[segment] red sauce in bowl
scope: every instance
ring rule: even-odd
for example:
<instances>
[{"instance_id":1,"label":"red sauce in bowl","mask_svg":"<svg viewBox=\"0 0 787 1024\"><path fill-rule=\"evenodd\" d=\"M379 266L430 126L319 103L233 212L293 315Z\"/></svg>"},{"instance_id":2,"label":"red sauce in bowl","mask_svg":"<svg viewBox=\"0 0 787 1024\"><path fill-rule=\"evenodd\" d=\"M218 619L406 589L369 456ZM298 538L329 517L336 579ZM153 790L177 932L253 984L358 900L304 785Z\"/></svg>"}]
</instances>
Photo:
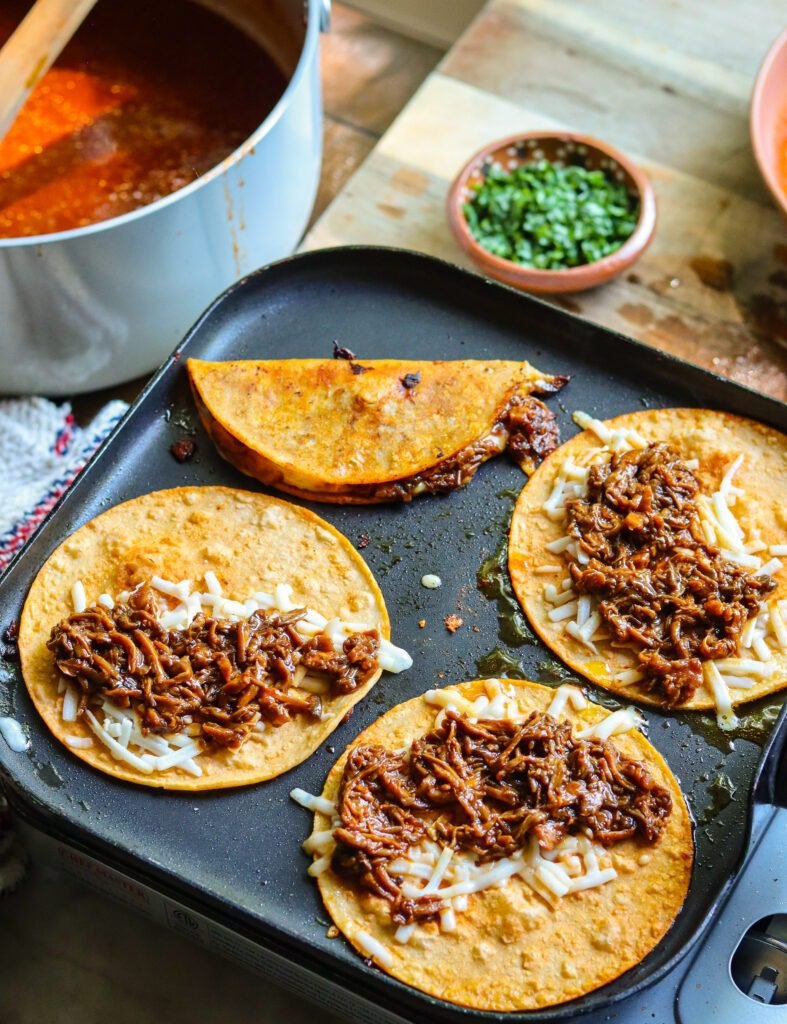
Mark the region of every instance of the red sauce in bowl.
<instances>
[{"instance_id":1,"label":"red sauce in bowl","mask_svg":"<svg viewBox=\"0 0 787 1024\"><path fill-rule=\"evenodd\" d=\"M265 118L285 89L286 79L269 55L251 38L217 14L187 0L101 0L31 96L0 146L0 238L10 238L60 232L116 217L170 195L205 173L235 150ZM17 0L1 0L0 5L0 45L6 41L31 4Z\"/></svg>"}]
</instances>

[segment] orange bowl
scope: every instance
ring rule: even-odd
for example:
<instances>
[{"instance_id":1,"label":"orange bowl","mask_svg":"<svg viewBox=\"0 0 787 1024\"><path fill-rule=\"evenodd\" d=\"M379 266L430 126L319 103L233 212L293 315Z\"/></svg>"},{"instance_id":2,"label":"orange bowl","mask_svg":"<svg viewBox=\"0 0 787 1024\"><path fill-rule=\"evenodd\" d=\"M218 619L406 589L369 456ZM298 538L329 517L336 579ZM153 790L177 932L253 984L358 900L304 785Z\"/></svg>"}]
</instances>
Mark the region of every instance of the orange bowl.
<instances>
[{"instance_id":1,"label":"orange bowl","mask_svg":"<svg viewBox=\"0 0 787 1024\"><path fill-rule=\"evenodd\" d=\"M777 204L787 217L787 30L785 30L768 51L757 76L750 106L750 134L755 157L763 177Z\"/></svg>"},{"instance_id":2,"label":"orange bowl","mask_svg":"<svg viewBox=\"0 0 787 1024\"><path fill-rule=\"evenodd\" d=\"M530 132L508 137L488 144L471 158L456 177L449 191L447 202L448 222L459 245L487 275L522 290L544 294L587 290L615 277L632 264L650 244L656 227L656 202L653 187L644 173L618 150L590 136L565 132ZM619 249L597 261L572 268L553 270L531 268L494 255L482 247L471 233L462 209L470 194L470 187L483 180L485 166L495 162L510 170L531 160L543 158L555 162L580 162L590 170L602 169L622 183L638 198L640 212L635 230Z\"/></svg>"}]
</instances>

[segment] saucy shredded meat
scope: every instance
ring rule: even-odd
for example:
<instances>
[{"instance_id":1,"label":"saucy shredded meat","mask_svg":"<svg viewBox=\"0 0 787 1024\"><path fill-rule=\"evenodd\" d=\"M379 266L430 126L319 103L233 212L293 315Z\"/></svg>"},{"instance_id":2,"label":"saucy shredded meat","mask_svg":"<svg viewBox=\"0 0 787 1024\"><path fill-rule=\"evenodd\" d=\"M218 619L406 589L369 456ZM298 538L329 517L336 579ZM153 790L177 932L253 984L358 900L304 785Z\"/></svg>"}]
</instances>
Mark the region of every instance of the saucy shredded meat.
<instances>
[{"instance_id":1,"label":"saucy shredded meat","mask_svg":"<svg viewBox=\"0 0 787 1024\"><path fill-rule=\"evenodd\" d=\"M338 808L341 824L336 830L332 866L338 873L389 902L392 920L399 925L435 916L443 907L438 895L406 897L401 888L403 879L390 869L393 861L424 838L473 854L481 863L516 854L533 835L545 852L553 849L569 834L589 835L606 847L634 837L653 844L660 838L673 807L669 791L656 783L642 763L624 756L608 741L575 738L569 721L559 722L547 713L532 712L524 721L490 720L474 723L449 710L440 726L413 743L409 753L392 752L376 746L358 746L349 753L340 786Z\"/></svg>"},{"instance_id":2,"label":"saucy shredded meat","mask_svg":"<svg viewBox=\"0 0 787 1024\"><path fill-rule=\"evenodd\" d=\"M245 620L235 622L198 614L187 628L167 629L159 625L157 601L149 586L142 587L111 611L98 605L64 619L53 630L48 644L60 673L78 685L80 716L93 700L108 699L121 708L133 707L139 714L143 733L169 734L188 729L213 746L238 748L259 720L278 727L299 713L319 718L322 710L319 696L295 688L295 672L300 667L328 678L332 695L350 693L370 679L378 667L379 637L376 631L351 634L344 640L342 653L336 652L329 637L323 633L306 640L294 628L307 610L297 609L284 613L258 610Z\"/></svg>"},{"instance_id":3,"label":"saucy shredded meat","mask_svg":"<svg viewBox=\"0 0 787 1024\"><path fill-rule=\"evenodd\" d=\"M695 502L701 488L697 479L668 444L654 443L646 448L613 455L610 461L590 467L587 497L567 501L568 532L590 558L587 564L572 563L570 570L574 588L580 594L593 594L599 599L598 610L616 642L636 647L645 687L658 694L668 707L689 701L703 681L702 661L735 656L741 630L776 584L770 575L756 576L725 557L705 540Z\"/></svg>"},{"instance_id":4,"label":"saucy shredded meat","mask_svg":"<svg viewBox=\"0 0 787 1024\"><path fill-rule=\"evenodd\" d=\"M531 395L513 396L489 434L425 471L404 479L364 489L364 493L386 500L410 501L414 495L420 493L437 494L448 493L469 483L483 462L507 448L514 459L527 472L531 472L539 462L557 448L559 441L558 427L554 415L544 403ZM543 383L539 393L554 393L568 381L567 377L554 378L557 383Z\"/></svg>"}]
</instances>

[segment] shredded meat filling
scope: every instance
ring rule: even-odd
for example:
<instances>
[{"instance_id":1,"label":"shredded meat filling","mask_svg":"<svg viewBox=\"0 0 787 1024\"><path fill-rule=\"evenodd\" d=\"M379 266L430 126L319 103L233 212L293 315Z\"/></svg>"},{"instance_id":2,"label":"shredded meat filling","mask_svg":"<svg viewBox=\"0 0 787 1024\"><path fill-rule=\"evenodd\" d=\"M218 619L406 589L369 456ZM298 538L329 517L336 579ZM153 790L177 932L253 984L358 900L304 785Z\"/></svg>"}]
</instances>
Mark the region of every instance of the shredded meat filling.
<instances>
[{"instance_id":1,"label":"shredded meat filling","mask_svg":"<svg viewBox=\"0 0 787 1024\"><path fill-rule=\"evenodd\" d=\"M167 630L159 624L156 598L147 585L132 594L127 602L110 611L98 605L64 619L53 630L48 644L59 672L79 687L79 716L93 702L106 698L119 707L137 710L143 733L170 734L187 729L213 746L238 748L259 720L278 727L299 713L319 718L322 710L319 696L298 690L294 683L299 667L328 679L332 694L346 694L365 684L378 669L379 637L376 631L348 635L339 654L325 633L304 640L294 627L307 611L301 608L286 613L255 611L248 619L235 622L198 614L187 628Z\"/></svg>"},{"instance_id":2,"label":"shredded meat filling","mask_svg":"<svg viewBox=\"0 0 787 1024\"><path fill-rule=\"evenodd\" d=\"M567 501L568 532L590 558L585 566L574 562L570 568L574 589L581 594L593 594L599 599L598 610L616 642L635 646L645 685L671 707L689 701L703 681L702 661L734 656L745 621L758 613L760 604L776 585L770 575L755 576L706 543L695 502L701 488L697 479L668 444L658 443L643 449L613 455L610 461L590 467L587 497Z\"/></svg>"},{"instance_id":3,"label":"shredded meat filling","mask_svg":"<svg viewBox=\"0 0 787 1024\"><path fill-rule=\"evenodd\" d=\"M336 847L331 861L334 870L389 902L392 919L397 925L433 917L443 908L439 896L406 897L401 888L403 880L392 871L391 863L424 838L474 855L479 863L512 855L534 837L545 852L554 849L566 835L589 834L606 847L634 837L652 844L660 838L673 807L669 791L655 782L643 764L624 756L608 741L575 738L570 723L557 721L548 714L535 712L522 722L491 720L474 723L449 710L440 726L412 744L409 754L392 752L376 746L358 746L350 752L341 781L338 808L341 824L334 832Z\"/></svg>"},{"instance_id":4,"label":"shredded meat filling","mask_svg":"<svg viewBox=\"0 0 787 1024\"><path fill-rule=\"evenodd\" d=\"M559 431L554 415L544 403L531 395L515 395L492 428L489 434L429 469L405 479L394 481L367 489L369 495L386 500L410 501L415 494L425 493L434 494L450 492L469 483L482 463L506 448L518 464L527 472L531 472L539 462L557 448L559 441ZM538 393L551 394L556 392L568 382L568 377L555 377L549 382L544 382Z\"/></svg>"}]
</instances>

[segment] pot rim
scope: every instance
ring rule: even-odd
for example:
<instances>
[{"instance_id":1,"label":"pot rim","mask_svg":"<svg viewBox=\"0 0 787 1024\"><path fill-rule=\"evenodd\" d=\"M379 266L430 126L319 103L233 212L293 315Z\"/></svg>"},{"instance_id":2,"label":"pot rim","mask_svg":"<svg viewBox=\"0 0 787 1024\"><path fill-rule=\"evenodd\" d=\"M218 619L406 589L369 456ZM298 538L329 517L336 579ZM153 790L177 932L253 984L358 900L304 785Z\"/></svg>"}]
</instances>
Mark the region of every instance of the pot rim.
<instances>
[{"instance_id":1,"label":"pot rim","mask_svg":"<svg viewBox=\"0 0 787 1024\"><path fill-rule=\"evenodd\" d=\"M189 196L223 175L253 151L282 117L292 94L305 76L317 49L320 30L320 0L304 0L308 13L306 30L301 51L296 66L284 91L275 105L253 133L225 158L191 183L154 202L116 217L64 231L36 235L0 239L0 250L37 246L80 239L130 224Z\"/></svg>"}]
</instances>

